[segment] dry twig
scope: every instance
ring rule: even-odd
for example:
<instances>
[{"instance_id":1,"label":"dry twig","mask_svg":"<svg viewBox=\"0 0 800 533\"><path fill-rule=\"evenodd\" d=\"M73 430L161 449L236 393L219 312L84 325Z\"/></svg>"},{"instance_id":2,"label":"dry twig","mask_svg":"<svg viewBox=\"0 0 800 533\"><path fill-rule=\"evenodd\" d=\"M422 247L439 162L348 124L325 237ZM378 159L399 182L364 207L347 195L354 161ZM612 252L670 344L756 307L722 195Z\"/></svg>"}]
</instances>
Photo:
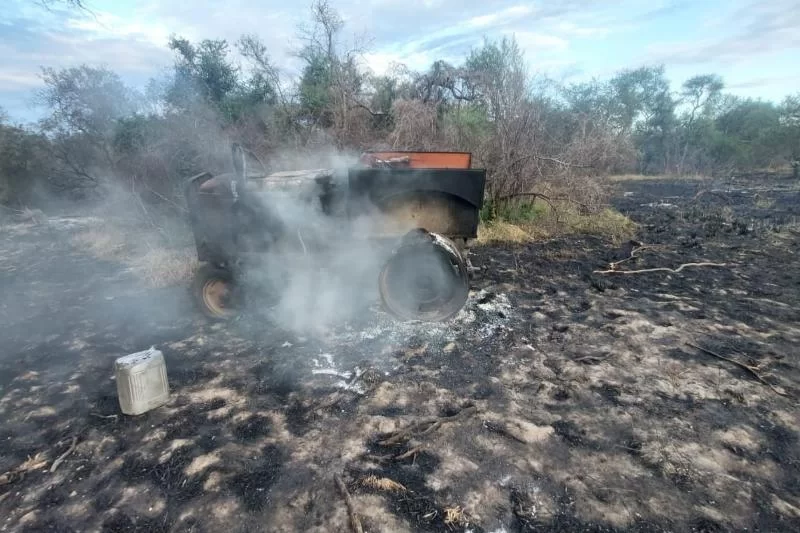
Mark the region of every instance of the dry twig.
<instances>
[{"instance_id":1,"label":"dry twig","mask_svg":"<svg viewBox=\"0 0 800 533\"><path fill-rule=\"evenodd\" d=\"M630 261L636 258L638 252L648 249L653 248L653 246L647 245L639 245L641 246L634 247L631 251L629 257L625 258L621 260L609 263L608 270L617 270L620 264Z\"/></svg>"},{"instance_id":2,"label":"dry twig","mask_svg":"<svg viewBox=\"0 0 800 533\"><path fill-rule=\"evenodd\" d=\"M50 473L55 472L60 465L75 449L78 441L77 437L72 437L71 445L70 445L69 449L56 459L53 462L50 468Z\"/></svg>"},{"instance_id":3,"label":"dry twig","mask_svg":"<svg viewBox=\"0 0 800 533\"><path fill-rule=\"evenodd\" d=\"M692 202L696 202L700 198L705 195L711 195L716 196L724 201L729 205L732 204L731 199L726 195L722 193L705 189L698 191L692 199Z\"/></svg>"},{"instance_id":4,"label":"dry twig","mask_svg":"<svg viewBox=\"0 0 800 533\"><path fill-rule=\"evenodd\" d=\"M403 460L416 455L423 451L424 446L417 446L413 448L402 454L395 456L394 459L398 461Z\"/></svg>"},{"instance_id":5,"label":"dry twig","mask_svg":"<svg viewBox=\"0 0 800 533\"><path fill-rule=\"evenodd\" d=\"M36 470L45 466L46 466L47 460L41 452L36 454L32 457L28 457L21 465L14 469L0 475L0 486L10 484L23 478L28 471Z\"/></svg>"},{"instance_id":6,"label":"dry twig","mask_svg":"<svg viewBox=\"0 0 800 533\"><path fill-rule=\"evenodd\" d=\"M363 529L360 520L355 512L354 505L351 497L344 482L338 474L334 474L334 479L336 484L345 501L352 529L356 533L363 533Z\"/></svg>"},{"instance_id":7,"label":"dry twig","mask_svg":"<svg viewBox=\"0 0 800 533\"><path fill-rule=\"evenodd\" d=\"M589 364L596 364L606 360L610 358L613 354L610 353L604 356L596 356L590 355L573 359L570 361L577 362Z\"/></svg>"},{"instance_id":8,"label":"dry twig","mask_svg":"<svg viewBox=\"0 0 800 533\"><path fill-rule=\"evenodd\" d=\"M712 351L689 342L686 342L687 345L709 355L731 363L741 368L746 371L758 380L758 381L767 386L777 394L787 397L789 396L788 394L779 390L765 379L757 370L756 368L747 364L738 361L734 359L723 356Z\"/></svg>"},{"instance_id":9,"label":"dry twig","mask_svg":"<svg viewBox=\"0 0 800 533\"><path fill-rule=\"evenodd\" d=\"M432 432L439 428L442 424L455 421L473 414L477 413L477 407L472 406L463 409L454 415L450 416L431 418L421 420L412 424L408 427L402 430L396 432L389 437L378 443L383 446L391 446L397 444L414 436L421 436Z\"/></svg>"},{"instance_id":10,"label":"dry twig","mask_svg":"<svg viewBox=\"0 0 800 533\"><path fill-rule=\"evenodd\" d=\"M636 270L627 270L629 271L612 269L604 270L594 270L593 273L598 274L635 274L655 272L661 272L678 273L686 268L693 267L727 267L730 265L724 263L700 262L698 263L686 263L681 265L674 269L666 267L660 267Z\"/></svg>"},{"instance_id":11,"label":"dry twig","mask_svg":"<svg viewBox=\"0 0 800 533\"><path fill-rule=\"evenodd\" d=\"M97 413L90 412L89 415L92 416L103 419L113 420L117 420L119 415L115 414L109 415L104 415Z\"/></svg>"}]
</instances>

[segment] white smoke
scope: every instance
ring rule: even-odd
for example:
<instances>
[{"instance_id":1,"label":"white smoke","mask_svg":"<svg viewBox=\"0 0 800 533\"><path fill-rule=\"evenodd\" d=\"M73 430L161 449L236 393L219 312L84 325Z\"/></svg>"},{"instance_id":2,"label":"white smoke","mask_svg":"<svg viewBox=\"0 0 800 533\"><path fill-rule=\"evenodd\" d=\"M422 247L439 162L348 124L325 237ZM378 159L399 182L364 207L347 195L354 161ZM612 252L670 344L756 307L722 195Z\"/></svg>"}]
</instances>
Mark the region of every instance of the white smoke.
<instances>
[{"instance_id":1,"label":"white smoke","mask_svg":"<svg viewBox=\"0 0 800 533\"><path fill-rule=\"evenodd\" d=\"M352 219L341 212L330 214L324 212L319 196L301 186L293 186L283 190L267 190L256 193L266 209L279 219L284 228L283 239L279 246L269 251L255 269L248 274L270 293L268 314L280 327L302 334L321 335L362 313L370 313L370 305L378 301L378 275L391 250L391 242L380 243L370 237L382 222L376 208L367 215ZM298 167L304 162L306 168L328 167L333 176L334 185L340 192L346 189L347 171L357 160L355 156L328 153L286 165ZM314 183L311 179L308 187L313 189ZM280 159L286 164L287 156Z\"/></svg>"}]
</instances>

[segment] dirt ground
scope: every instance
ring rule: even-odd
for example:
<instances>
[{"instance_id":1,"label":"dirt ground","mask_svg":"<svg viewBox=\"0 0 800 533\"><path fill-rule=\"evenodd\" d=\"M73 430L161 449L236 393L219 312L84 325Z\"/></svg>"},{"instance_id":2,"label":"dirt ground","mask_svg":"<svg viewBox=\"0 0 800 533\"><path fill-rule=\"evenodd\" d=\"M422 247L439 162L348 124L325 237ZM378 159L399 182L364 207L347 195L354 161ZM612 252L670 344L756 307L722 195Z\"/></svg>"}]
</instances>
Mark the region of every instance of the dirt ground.
<instances>
[{"instance_id":1,"label":"dirt ground","mask_svg":"<svg viewBox=\"0 0 800 533\"><path fill-rule=\"evenodd\" d=\"M752 177L722 182L647 180L617 183L616 207L642 225L637 240L649 246L618 268L628 270L706 262L726 264L628 275L592 273L629 256L635 244L614 245L597 238L571 237L517 247L484 247L473 250L474 290L469 304L449 325L395 323L379 312L318 336L299 337L253 317L225 326L198 317L185 288L145 289L119 264L95 260L74 247L69 236L101 220L53 218L43 223L6 224L0 232L0 531L351 531L347 508L333 478L341 476L365 531L699 531L800 531L800 358L800 260L800 187L786 179ZM171 390L169 404L138 418L120 414L112 372L114 358L152 346L165 353ZM688 344L749 366L753 372ZM52 473L51 465L74 446Z\"/></svg>"}]
</instances>

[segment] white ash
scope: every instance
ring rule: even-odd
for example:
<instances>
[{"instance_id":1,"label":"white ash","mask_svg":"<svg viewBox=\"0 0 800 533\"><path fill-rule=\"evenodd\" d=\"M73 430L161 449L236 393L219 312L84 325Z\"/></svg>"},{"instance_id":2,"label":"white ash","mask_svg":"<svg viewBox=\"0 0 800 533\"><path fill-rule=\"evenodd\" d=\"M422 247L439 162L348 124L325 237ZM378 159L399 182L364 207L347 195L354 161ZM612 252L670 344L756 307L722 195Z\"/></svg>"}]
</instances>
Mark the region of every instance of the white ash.
<instances>
[{"instance_id":1,"label":"white ash","mask_svg":"<svg viewBox=\"0 0 800 533\"><path fill-rule=\"evenodd\" d=\"M367 368L388 375L397 370L398 362L392 355L413 346L424 346L427 353L435 352L446 354L452 353L458 346L465 347L464 340L472 347L494 342L500 334L511 329L508 324L516 316L507 294L496 292L490 288L472 292L464 308L452 320L437 323L414 321L401 322L377 308L373 316L358 323L347 323L337 328L330 328L324 338L318 338L311 344L320 352L308 354L310 373L327 385L361 394L365 393L367 388L360 378ZM289 351L295 352L299 343L301 351L305 351L298 337L293 347L285 347Z\"/></svg>"},{"instance_id":2,"label":"white ash","mask_svg":"<svg viewBox=\"0 0 800 533\"><path fill-rule=\"evenodd\" d=\"M322 374L323 375L329 375L339 377L346 379L350 379L352 377L352 373L348 371L340 371L334 368L325 368L323 369L312 369L312 374L318 375Z\"/></svg>"},{"instance_id":3,"label":"white ash","mask_svg":"<svg viewBox=\"0 0 800 533\"><path fill-rule=\"evenodd\" d=\"M318 355L327 363L327 367L329 368L334 366L333 359L333 354L325 352ZM319 368L322 366L318 359L315 358L313 361L315 367Z\"/></svg>"},{"instance_id":4,"label":"white ash","mask_svg":"<svg viewBox=\"0 0 800 533\"><path fill-rule=\"evenodd\" d=\"M340 369L334 362L334 355L326 352L319 355L326 365L324 367L320 359L314 358L312 361L315 368L311 368L311 374L316 375L331 376L336 378L340 378L333 383L334 387L354 392L360 395L366 393L366 388L359 378L363 375L364 370L357 366L351 371Z\"/></svg>"},{"instance_id":5,"label":"white ash","mask_svg":"<svg viewBox=\"0 0 800 533\"><path fill-rule=\"evenodd\" d=\"M74 216L76 217L56 217L48 218L46 222L52 228L63 230L71 230L77 228L82 228L88 226L102 225L103 220L97 217L90 216L82 217Z\"/></svg>"},{"instance_id":6,"label":"white ash","mask_svg":"<svg viewBox=\"0 0 800 533\"><path fill-rule=\"evenodd\" d=\"M341 332L336 331L328 338L328 342L338 345L343 343L356 344L371 341L380 341L390 344L405 345L410 339L414 338L434 344L440 349L451 342L466 335L473 340L483 341L489 339L506 327L513 314L512 306L506 294L493 292L489 288L472 292L464 308L453 319L443 322L400 321L381 311L376 312L375 317L362 327L345 326Z\"/></svg>"}]
</instances>

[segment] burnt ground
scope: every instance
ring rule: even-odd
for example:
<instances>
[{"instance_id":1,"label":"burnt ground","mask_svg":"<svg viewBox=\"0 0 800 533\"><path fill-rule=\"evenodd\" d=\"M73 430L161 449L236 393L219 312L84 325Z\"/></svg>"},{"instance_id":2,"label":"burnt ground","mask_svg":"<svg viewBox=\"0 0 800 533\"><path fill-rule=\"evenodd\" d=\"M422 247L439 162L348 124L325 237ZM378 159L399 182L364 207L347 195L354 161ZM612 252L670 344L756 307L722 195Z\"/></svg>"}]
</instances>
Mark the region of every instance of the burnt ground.
<instances>
[{"instance_id":1,"label":"burnt ground","mask_svg":"<svg viewBox=\"0 0 800 533\"><path fill-rule=\"evenodd\" d=\"M467 308L449 325L397 324L380 314L315 336L304 337L272 327L268 320L248 319L229 325L207 323L193 310L186 288L146 289L117 264L94 260L70 244L70 236L98 220L58 218L43 224L6 224L0 238L0 476L0 531L349 531L347 510L333 479L342 476L366 531L800 531L800 360L799 187L787 179L742 179L717 183L693 181L636 181L620 183L615 206L641 224L638 240L650 246L619 268L675 267L686 262L714 262L728 265L620 276L591 273L629 255L632 243L616 246L599 238L571 237L517 247L484 247L473 250L475 290ZM171 389L169 404L137 418L120 415L112 369L114 358L153 346L165 353ZM688 346L688 342L752 366L774 390L738 366ZM74 449L51 474L52 464L76 439Z\"/></svg>"}]
</instances>

